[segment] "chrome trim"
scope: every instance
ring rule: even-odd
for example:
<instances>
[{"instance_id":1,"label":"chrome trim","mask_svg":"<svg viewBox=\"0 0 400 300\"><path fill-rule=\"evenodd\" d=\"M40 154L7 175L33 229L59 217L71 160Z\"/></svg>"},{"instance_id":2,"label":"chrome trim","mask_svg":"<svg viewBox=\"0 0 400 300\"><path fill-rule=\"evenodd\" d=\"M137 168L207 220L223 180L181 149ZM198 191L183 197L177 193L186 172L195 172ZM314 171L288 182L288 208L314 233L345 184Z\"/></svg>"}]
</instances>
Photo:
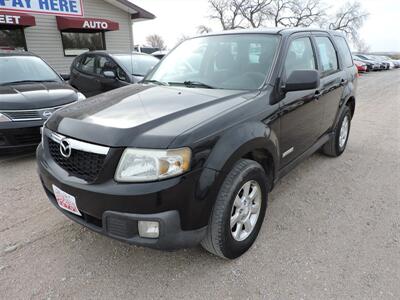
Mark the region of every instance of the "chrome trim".
<instances>
[{"instance_id":1,"label":"chrome trim","mask_svg":"<svg viewBox=\"0 0 400 300\"><path fill-rule=\"evenodd\" d=\"M63 141L67 141L70 145L72 149L80 151L98 154L103 155L107 155L110 149L109 147L101 146L80 141L70 138L68 138L60 134L53 132L49 130L44 130L45 135L55 142L59 144Z\"/></svg>"},{"instance_id":2,"label":"chrome trim","mask_svg":"<svg viewBox=\"0 0 400 300\"><path fill-rule=\"evenodd\" d=\"M284 158L294 152L294 147L291 148L283 153L282 156L282 158Z\"/></svg>"},{"instance_id":3,"label":"chrome trim","mask_svg":"<svg viewBox=\"0 0 400 300\"><path fill-rule=\"evenodd\" d=\"M1 110L0 113L1 113L8 117L11 121L16 122L39 121L46 120L50 117L45 118L44 114L46 112L51 112L52 115L55 111L56 111L64 107L66 105L61 105L63 106L59 106L47 108L34 109L26 110ZM9 115L14 113L33 113L37 114L37 117L19 118L11 117L13 116Z\"/></svg>"}]
</instances>

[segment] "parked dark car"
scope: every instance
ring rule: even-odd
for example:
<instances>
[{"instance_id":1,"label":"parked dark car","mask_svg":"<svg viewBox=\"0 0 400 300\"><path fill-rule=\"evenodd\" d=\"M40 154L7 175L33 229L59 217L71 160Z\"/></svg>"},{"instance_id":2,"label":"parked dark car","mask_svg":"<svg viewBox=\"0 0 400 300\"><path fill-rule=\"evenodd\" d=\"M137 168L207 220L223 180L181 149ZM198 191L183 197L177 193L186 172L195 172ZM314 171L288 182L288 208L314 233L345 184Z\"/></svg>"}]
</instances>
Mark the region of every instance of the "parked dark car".
<instances>
[{"instance_id":1,"label":"parked dark car","mask_svg":"<svg viewBox=\"0 0 400 300\"><path fill-rule=\"evenodd\" d=\"M89 97L131 84L139 82L160 60L150 55L142 53L136 53L130 54L102 51L94 51L92 52L87 52L77 57L73 62L71 66L70 77L70 84L81 92L86 96Z\"/></svg>"},{"instance_id":2,"label":"parked dark car","mask_svg":"<svg viewBox=\"0 0 400 300\"><path fill-rule=\"evenodd\" d=\"M221 257L233 259L247 251L255 241L264 220L269 193L276 182L307 157L319 149L328 156L339 157L346 148L356 101L357 73L345 38L337 32L306 29L265 29L257 30L230 31L201 36L184 41L157 65L141 84L131 85L87 100L59 111L45 124L43 144L37 150L40 177L50 201L71 219L95 231L128 243L162 249L174 249L202 244L205 249Z\"/></svg>"},{"instance_id":3,"label":"parked dark car","mask_svg":"<svg viewBox=\"0 0 400 300\"><path fill-rule=\"evenodd\" d=\"M40 130L46 120L58 109L66 105L77 101L85 97L70 86L47 64L39 57L26 52L0 51L0 153L18 148L25 148L39 145L41 135Z\"/></svg>"}]
</instances>

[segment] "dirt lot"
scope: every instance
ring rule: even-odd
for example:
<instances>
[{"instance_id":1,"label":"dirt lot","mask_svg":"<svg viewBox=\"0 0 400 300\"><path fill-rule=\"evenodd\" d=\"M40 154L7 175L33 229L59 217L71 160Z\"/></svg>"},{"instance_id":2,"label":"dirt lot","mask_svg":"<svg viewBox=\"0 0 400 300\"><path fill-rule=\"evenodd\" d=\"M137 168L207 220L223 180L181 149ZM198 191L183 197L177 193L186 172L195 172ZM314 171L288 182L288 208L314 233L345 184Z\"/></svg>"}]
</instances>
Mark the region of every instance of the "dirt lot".
<instances>
[{"instance_id":1,"label":"dirt lot","mask_svg":"<svg viewBox=\"0 0 400 300\"><path fill-rule=\"evenodd\" d=\"M255 246L243 257L235 261L224 261L208 254L199 248L174 252L163 252L129 246L93 233L66 219L47 201L36 174L35 158L32 154L15 156L0 157L0 299L99 298L105 299L118 298L216 298L321 299L400 299L400 70L363 75L359 82L358 104L347 151L342 157L333 160L316 153L282 180L273 192L264 225Z\"/></svg>"}]
</instances>

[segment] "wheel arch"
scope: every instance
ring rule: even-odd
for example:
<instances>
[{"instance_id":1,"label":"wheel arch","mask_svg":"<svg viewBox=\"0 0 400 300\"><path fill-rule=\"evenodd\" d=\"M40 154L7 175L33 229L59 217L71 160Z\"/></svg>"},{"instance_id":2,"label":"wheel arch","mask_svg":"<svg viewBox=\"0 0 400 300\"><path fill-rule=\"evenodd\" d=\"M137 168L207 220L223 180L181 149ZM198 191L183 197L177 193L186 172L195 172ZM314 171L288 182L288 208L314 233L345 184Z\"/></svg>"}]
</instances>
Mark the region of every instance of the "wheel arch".
<instances>
[{"instance_id":1,"label":"wheel arch","mask_svg":"<svg viewBox=\"0 0 400 300\"><path fill-rule=\"evenodd\" d=\"M217 171L223 176L227 174L238 160L244 158L253 160L261 164L269 179L269 187L272 188L276 173L279 160L278 161L279 146L277 137L274 131L268 126L261 122L250 122L232 128L220 138L213 148L204 166Z\"/></svg>"}]
</instances>

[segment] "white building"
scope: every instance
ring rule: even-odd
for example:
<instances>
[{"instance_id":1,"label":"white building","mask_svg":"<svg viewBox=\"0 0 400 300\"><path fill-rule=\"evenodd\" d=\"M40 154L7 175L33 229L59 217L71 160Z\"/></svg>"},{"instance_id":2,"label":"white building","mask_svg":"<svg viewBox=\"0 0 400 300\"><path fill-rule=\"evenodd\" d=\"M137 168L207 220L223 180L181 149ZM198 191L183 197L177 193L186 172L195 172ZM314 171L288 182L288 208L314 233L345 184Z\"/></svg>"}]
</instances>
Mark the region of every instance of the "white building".
<instances>
[{"instance_id":1,"label":"white building","mask_svg":"<svg viewBox=\"0 0 400 300\"><path fill-rule=\"evenodd\" d=\"M0 49L24 49L39 55L60 73L67 73L74 57L82 52L90 50L116 50L129 52L133 50L133 40L132 23L143 20L154 19L154 15L127 0L4 0L0 0Z\"/></svg>"}]
</instances>

